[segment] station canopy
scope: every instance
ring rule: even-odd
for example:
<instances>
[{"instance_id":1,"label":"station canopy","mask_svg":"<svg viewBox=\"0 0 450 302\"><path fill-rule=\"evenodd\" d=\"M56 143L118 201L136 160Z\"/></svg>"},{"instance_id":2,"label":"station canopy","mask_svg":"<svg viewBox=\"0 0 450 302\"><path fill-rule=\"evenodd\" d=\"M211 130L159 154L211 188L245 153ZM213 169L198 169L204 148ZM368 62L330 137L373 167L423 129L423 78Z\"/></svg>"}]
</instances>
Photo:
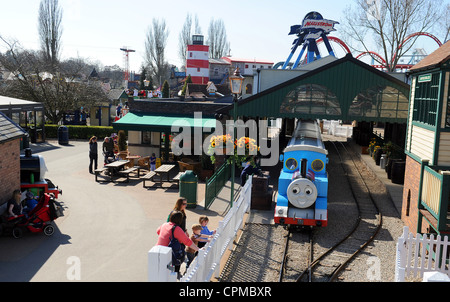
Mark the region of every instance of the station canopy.
<instances>
[{"instance_id":1,"label":"station canopy","mask_svg":"<svg viewBox=\"0 0 450 302\"><path fill-rule=\"evenodd\" d=\"M406 123L408 112L409 85L352 57L349 53L343 58L337 60L247 98L238 103L237 112L239 116L254 117L321 119L352 121L350 120L381 122ZM232 105L226 108L227 114L232 115Z\"/></svg>"}]
</instances>

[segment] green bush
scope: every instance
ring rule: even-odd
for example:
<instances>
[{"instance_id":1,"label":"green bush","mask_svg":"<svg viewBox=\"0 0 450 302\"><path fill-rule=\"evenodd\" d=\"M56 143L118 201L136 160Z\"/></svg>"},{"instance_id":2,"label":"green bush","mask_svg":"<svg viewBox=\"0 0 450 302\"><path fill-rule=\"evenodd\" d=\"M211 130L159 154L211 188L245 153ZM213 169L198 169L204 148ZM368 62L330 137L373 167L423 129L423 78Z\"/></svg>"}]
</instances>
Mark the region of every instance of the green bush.
<instances>
[{"instance_id":1,"label":"green bush","mask_svg":"<svg viewBox=\"0 0 450 302\"><path fill-rule=\"evenodd\" d=\"M69 135L69 139L85 139L87 140L96 135L99 140L105 138L103 137L111 136L111 134L116 132L112 126L84 126L66 125ZM58 131L59 125L45 124L45 132L46 138L58 138Z\"/></svg>"}]
</instances>

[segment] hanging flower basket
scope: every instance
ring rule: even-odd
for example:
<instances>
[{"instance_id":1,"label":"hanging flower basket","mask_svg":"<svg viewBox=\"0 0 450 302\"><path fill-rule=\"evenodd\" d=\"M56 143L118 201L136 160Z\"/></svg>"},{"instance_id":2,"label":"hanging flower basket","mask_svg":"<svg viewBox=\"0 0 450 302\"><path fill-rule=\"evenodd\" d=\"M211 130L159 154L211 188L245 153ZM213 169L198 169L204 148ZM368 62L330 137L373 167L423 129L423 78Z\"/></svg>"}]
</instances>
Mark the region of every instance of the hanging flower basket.
<instances>
[{"instance_id":1,"label":"hanging flower basket","mask_svg":"<svg viewBox=\"0 0 450 302\"><path fill-rule=\"evenodd\" d=\"M231 163L233 156L236 164L240 167L242 162L249 161L254 165L254 162L252 156L256 155L260 148L256 145L256 140L248 137L242 137L233 141L230 134L222 135L213 136L210 140L210 145L207 153L210 157L213 164L216 160L215 156L220 155L229 155L227 161Z\"/></svg>"}]
</instances>

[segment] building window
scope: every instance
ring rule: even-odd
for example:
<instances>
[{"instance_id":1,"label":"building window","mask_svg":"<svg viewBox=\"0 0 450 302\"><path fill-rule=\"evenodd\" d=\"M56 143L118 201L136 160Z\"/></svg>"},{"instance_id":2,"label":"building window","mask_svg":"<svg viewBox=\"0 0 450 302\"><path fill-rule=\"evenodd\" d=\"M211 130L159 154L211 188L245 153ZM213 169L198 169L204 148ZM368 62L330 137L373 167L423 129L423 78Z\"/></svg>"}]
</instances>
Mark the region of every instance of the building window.
<instances>
[{"instance_id":1,"label":"building window","mask_svg":"<svg viewBox=\"0 0 450 302\"><path fill-rule=\"evenodd\" d=\"M414 96L413 121L417 121L426 124L434 126L436 125L436 120L438 108L438 100L440 81L440 73L434 73L427 75L419 75L416 81Z\"/></svg>"},{"instance_id":2,"label":"building window","mask_svg":"<svg viewBox=\"0 0 450 302\"><path fill-rule=\"evenodd\" d=\"M252 91L252 86L251 84L247 84L245 88L245 94L250 94L254 93Z\"/></svg>"},{"instance_id":3,"label":"building window","mask_svg":"<svg viewBox=\"0 0 450 302\"><path fill-rule=\"evenodd\" d=\"M280 113L298 113L318 115L320 114L325 115L333 115L337 116L341 114L340 104L334 93L324 86L315 84L305 84L297 87L289 92L286 96L280 107Z\"/></svg>"},{"instance_id":4,"label":"building window","mask_svg":"<svg viewBox=\"0 0 450 302\"><path fill-rule=\"evenodd\" d=\"M250 67L249 66L247 63L245 66L246 69Z\"/></svg>"},{"instance_id":5,"label":"building window","mask_svg":"<svg viewBox=\"0 0 450 302\"><path fill-rule=\"evenodd\" d=\"M374 117L397 118L407 118L408 114L408 100L406 96L397 89L393 87L381 85L376 85L357 94L353 100L350 106L348 113L352 118L364 116L365 117Z\"/></svg>"},{"instance_id":6,"label":"building window","mask_svg":"<svg viewBox=\"0 0 450 302\"><path fill-rule=\"evenodd\" d=\"M159 136L160 134L159 132L143 131L141 133L141 144L146 145L155 146L159 146L160 142Z\"/></svg>"},{"instance_id":7,"label":"building window","mask_svg":"<svg viewBox=\"0 0 450 302\"><path fill-rule=\"evenodd\" d=\"M407 198L406 211L405 215L408 216L409 216L410 210L411 193L411 190L408 190Z\"/></svg>"}]
</instances>

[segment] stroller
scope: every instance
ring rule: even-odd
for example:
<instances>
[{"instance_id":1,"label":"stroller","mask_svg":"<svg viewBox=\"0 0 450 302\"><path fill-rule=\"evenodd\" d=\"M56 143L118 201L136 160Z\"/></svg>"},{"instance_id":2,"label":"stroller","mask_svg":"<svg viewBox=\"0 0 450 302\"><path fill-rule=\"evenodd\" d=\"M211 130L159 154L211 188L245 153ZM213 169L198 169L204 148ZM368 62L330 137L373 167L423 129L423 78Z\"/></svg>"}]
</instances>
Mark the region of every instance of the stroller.
<instances>
[{"instance_id":1,"label":"stroller","mask_svg":"<svg viewBox=\"0 0 450 302\"><path fill-rule=\"evenodd\" d=\"M24 214L14 217L5 218L6 221L2 222L0 228L0 232L11 231L14 238L21 238L26 230L27 230L33 233L44 232L45 235L50 236L54 234L54 227L51 222L61 216L61 210L60 206L56 204L54 197L49 194L45 193L40 198L40 200L36 206L28 214Z\"/></svg>"}]
</instances>

